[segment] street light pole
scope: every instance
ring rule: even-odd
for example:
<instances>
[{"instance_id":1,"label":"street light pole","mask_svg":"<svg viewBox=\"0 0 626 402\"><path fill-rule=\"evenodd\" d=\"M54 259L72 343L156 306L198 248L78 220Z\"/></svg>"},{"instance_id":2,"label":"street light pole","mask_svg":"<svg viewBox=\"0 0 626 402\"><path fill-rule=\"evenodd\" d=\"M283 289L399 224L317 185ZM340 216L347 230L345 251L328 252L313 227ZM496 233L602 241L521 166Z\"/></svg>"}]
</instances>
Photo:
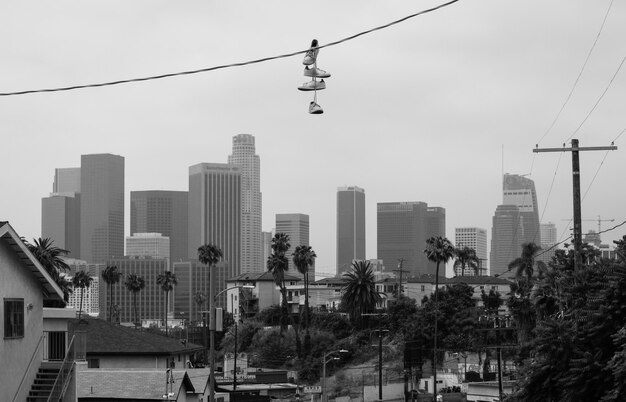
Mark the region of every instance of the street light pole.
<instances>
[{"instance_id":1,"label":"street light pole","mask_svg":"<svg viewBox=\"0 0 626 402\"><path fill-rule=\"evenodd\" d=\"M340 358L341 357L334 356L332 357L327 360L328 357L334 354L339 353L346 353L349 351L342 349L341 350L337 350L329 352L323 356L323 362L322 385L322 402L326 402L326 386L325 382L326 378L326 364L331 361L334 360L339 360Z\"/></svg>"},{"instance_id":2,"label":"street light pole","mask_svg":"<svg viewBox=\"0 0 626 402\"><path fill-rule=\"evenodd\" d=\"M247 285L235 286L224 289L215 294L215 287L214 289L215 282L214 278L215 278L214 270L212 268L209 273L210 284L209 289L210 290L209 297L209 304L210 322L209 326L210 336L210 348L209 352L210 374L210 379L209 402L215 402L215 377L214 379L215 371L214 369L215 365L215 346L214 342L216 326L215 308L215 304L218 296L227 291L233 289L250 288L254 288L254 286Z\"/></svg>"}]
</instances>

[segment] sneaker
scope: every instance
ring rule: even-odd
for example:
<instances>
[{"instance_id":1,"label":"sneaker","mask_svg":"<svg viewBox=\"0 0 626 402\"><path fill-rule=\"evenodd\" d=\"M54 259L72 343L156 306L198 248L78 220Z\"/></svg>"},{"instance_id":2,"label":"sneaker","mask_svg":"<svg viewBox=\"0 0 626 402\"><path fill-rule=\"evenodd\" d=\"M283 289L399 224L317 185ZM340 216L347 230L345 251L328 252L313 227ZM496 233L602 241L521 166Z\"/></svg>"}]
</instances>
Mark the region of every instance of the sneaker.
<instances>
[{"instance_id":1,"label":"sneaker","mask_svg":"<svg viewBox=\"0 0 626 402\"><path fill-rule=\"evenodd\" d=\"M311 101L309 107L309 113L312 114L322 114L324 113L323 110L320 105L313 101Z\"/></svg>"},{"instance_id":2,"label":"sneaker","mask_svg":"<svg viewBox=\"0 0 626 402\"><path fill-rule=\"evenodd\" d=\"M321 90L326 88L326 85L324 80L323 79L320 81L312 80L303 84L297 88L300 90L303 91L308 91Z\"/></svg>"},{"instance_id":3,"label":"sneaker","mask_svg":"<svg viewBox=\"0 0 626 402\"><path fill-rule=\"evenodd\" d=\"M307 65L304 70L304 76L322 78L328 78L332 75L324 70L314 67L309 68Z\"/></svg>"},{"instance_id":4,"label":"sneaker","mask_svg":"<svg viewBox=\"0 0 626 402\"><path fill-rule=\"evenodd\" d=\"M312 49L317 47L319 42L315 39L314 39L311 44L311 50L307 51L303 60L303 64L306 65L310 65L314 63L315 63L316 59L319 49Z\"/></svg>"}]
</instances>

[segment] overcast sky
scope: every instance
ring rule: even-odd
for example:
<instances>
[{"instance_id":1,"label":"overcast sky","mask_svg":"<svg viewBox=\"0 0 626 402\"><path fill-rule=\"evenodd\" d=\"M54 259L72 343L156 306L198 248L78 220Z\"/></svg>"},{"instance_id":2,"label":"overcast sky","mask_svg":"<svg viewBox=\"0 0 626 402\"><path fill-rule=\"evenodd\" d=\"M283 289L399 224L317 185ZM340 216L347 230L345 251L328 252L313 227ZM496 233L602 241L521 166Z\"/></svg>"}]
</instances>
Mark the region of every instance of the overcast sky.
<instances>
[{"instance_id":1,"label":"overcast sky","mask_svg":"<svg viewBox=\"0 0 626 402\"><path fill-rule=\"evenodd\" d=\"M553 129L542 139L569 94L604 19L610 0L461 0L451 6L320 51L317 66L333 74L317 98L326 113L316 116L307 113L312 94L295 89L305 81L301 55L251 65L154 81L63 92L0 97L0 145L2 164L0 175L0 220L9 220L19 234L30 239L41 235L41 198L50 194L55 168L80 166L80 154L111 153L125 156L127 233L131 190L188 190L188 166L202 162L226 162L236 133L254 134L261 167L264 230L273 229L275 214L296 212L310 214L311 244L318 254L317 271L335 271L336 191L339 186L356 185L366 189L367 258L376 258L376 202L421 201L447 209L447 236L453 240L455 226L478 226L490 230L495 207L502 202L502 173L529 174L536 184L542 222L552 221L566 237L572 212L571 153L532 153L533 147L559 147L568 141L605 90L626 55L626 0L615 0L602 33L571 98ZM58 1L0 3L0 92L87 84L204 68L305 50L314 37L323 45L440 4L436 1L232 1ZM602 230L626 220L625 134L616 141L618 151L581 152L581 178L583 195L583 230L597 229L597 215L615 222L603 222ZM607 146L626 128L626 66L574 137L584 146ZM626 225L602 236L607 243L626 234Z\"/></svg>"}]
</instances>

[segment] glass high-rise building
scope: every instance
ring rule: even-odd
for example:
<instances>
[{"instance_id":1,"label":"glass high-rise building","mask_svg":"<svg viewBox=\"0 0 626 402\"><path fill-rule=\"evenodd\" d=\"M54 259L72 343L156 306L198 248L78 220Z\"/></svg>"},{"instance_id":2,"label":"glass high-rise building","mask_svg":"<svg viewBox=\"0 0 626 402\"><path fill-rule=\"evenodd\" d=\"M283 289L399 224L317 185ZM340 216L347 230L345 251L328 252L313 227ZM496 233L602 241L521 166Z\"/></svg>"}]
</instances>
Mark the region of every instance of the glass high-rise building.
<instances>
[{"instance_id":1,"label":"glass high-rise building","mask_svg":"<svg viewBox=\"0 0 626 402\"><path fill-rule=\"evenodd\" d=\"M487 231L488 230L476 227L462 227L458 228L455 228L455 247L459 248L468 247L474 250L479 261L479 275L486 275L488 271L488 266L487 262L488 257L487 250ZM470 276L476 274L473 270L465 268L464 276ZM459 268L454 272L457 276L461 275L461 268Z\"/></svg>"},{"instance_id":2,"label":"glass high-rise building","mask_svg":"<svg viewBox=\"0 0 626 402\"><path fill-rule=\"evenodd\" d=\"M337 275L349 271L353 260L364 260L366 251L365 216L365 196L364 189L356 186L351 186L347 187L339 187L337 191L337 213L336 266Z\"/></svg>"},{"instance_id":3,"label":"glass high-rise building","mask_svg":"<svg viewBox=\"0 0 626 402\"><path fill-rule=\"evenodd\" d=\"M436 265L428 260L423 252L426 247L426 239L433 236L445 236L445 209L440 207L429 207L425 202L386 202L377 204L377 258L383 261L387 271L392 271L402 263L403 276L407 277L425 274L434 274L436 270Z\"/></svg>"},{"instance_id":4,"label":"glass high-rise building","mask_svg":"<svg viewBox=\"0 0 626 402\"><path fill-rule=\"evenodd\" d=\"M130 274L135 274L143 278L145 282L145 288L137 293L137 300L138 320L163 320L166 309L165 302L165 293L157 283L157 277L169 269L169 261L165 259L156 259L148 257L126 257L106 261L107 266L117 266L119 271L123 275L120 281L112 286L111 292L109 292L108 285L100 279L100 302L99 309L101 318L108 318L109 301L110 293L112 293L112 305L117 306L120 322L134 322L135 318L134 313L133 294L127 290L124 283ZM171 312L173 304L173 293L169 292L168 299L167 313Z\"/></svg>"},{"instance_id":5,"label":"glass high-rise building","mask_svg":"<svg viewBox=\"0 0 626 402\"><path fill-rule=\"evenodd\" d=\"M211 243L219 247L223 253L223 259L229 267L228 278L240 274L241 265L240 261L241 251L241 175L239 167L230 164L208 163L195 164L189 168L189 196L188 219L189 240L188 259L198 259L197 251L200 246Z\"/></svg>"},{"instance_id":6,"label":"glass high-rise building","mask_svg":"<svg viewBox=\"0 0 626 402\"><path fill-rule=\"evenodd\" d=\"M240 134L233 137L232 155L228 156L228 163L239 167L241 175L241 273L254 272L262 272L266 269L262 256L261 234L262 230L262 195L260 189L260 161L259 156L255 154L255 137L249 134Z\"/></svg>"},{"instance_id":7,"label":"glass high-rise building","mask_svg":"<svg viewBox=\"0 0 626 402\"><path fill-rule=\"evenodd\" d=\"M68 251L68 257L77 258L80 256L80 184L81 168L56 168L53 185L53 190L49 197L42 198L42 224L41 237L53 239L53 245L60 248Z\"/></svg>"},{"instance_id":8,"label":"glass high-rise building","mask_svg":"<svg viewBox=\"0 0 626 402\"><path fill-rule=\"evenodd\" d=\"M291 247L287 253L288 261L288 274L301 278L304 276L299 273L293 262L292 255L295 251L296 247L301 245L305 246L309 246L309 215L298 213L291 213L287 214L276 214L276 233L284 233L288 235ZM309 267L309 278L315 278L315 267Z\"/></svg>"},{"instance_id":9,"label":"glass high-rise building","mask_svg":"<svg viewBox=\"0 0 626 402\"><path fill-rule=\"evenodd\" d=\"M132 257L140 257L163 258L170 261L170 238L159 233L135 233L131 236L126 236L126 255Z\"/></svg>"},{"instance_id":10,"label":"glass high-rise building","mask_svg":"<svg viewBox=\"0 0 626 402\"><path fill-rule=\"evenodd\" d=\"M80 220L80 258L90 263L101 263L113 258L120 258L124 256L124 157L110 154L91 154L81 156L81 180L80 189L81 193Z\"/></svg>"},{"instance_id":11,"label":"glass high-rise building","mask_svg":"<svg viewBox=\"0 0 626 402\"><path fill-rule=\"evenodd\" d=\"M172 262L188 260L188 191L167 191L153 190L151 191L131 191L130 216L130 235L137 233L158 233L169 238L170 244L169 256Z\"/></svg>"},{"instance_id":12,"label":"glass high-rise building","mask_svg":"<svg viewBox=\"0 0 626 402\"><path fill-rule=\"evenodd\" d=\"M503 205L514 205L518 207L523 231L522 238L524 243L534 243L541 246L541 237L537 197L534 181L523 176L510 174L505 174L503 178Z\"/></svg>"},{"instance_id":13,"label":"glass high-rise building","mask_svg":"<svg viewBox=\"0 0 626 402\"><path fill-rule=\"evenodd\" d=\"M507 271L509 263L521 255L521 247L524 241L524 228L522 222L522 216L519 208L515 205L499 205L494 214L492 224L491 246L490 257L490 275L502 274Z\"/></svg>"},{"instance_id":14,"label":"glass high-rise building","mask_svg":"<svg viewBox=\"0 0 626 402\"><path fill-rule=\"evenodd\" d=\"M542 249L539 253L538 259L546 263L550 262L552 257L557 249L556 245L557 243L557 229L555 224L551 222L540 224L541 240L541 247Z\"/></svg>"},{"instance_id":15,"label":"glass high-rise building","mask_svg":"<svg viewBox=\"0 0 626 402\"><path fill-rule=\"evenodd\" d=\"M182 318L189 319L193 321L202 321L202 311L208 311L208 303L210 280L208 268L196 260L184 262L173 262L173 273L177 276L178 283L174 290L172 298L174 314L175 318ZM220 261L215 268L215 294L225 289L225 285L226 277L230 271L226 263ZM216 307L221 307L226 308L227 300L227 293L223 292L216 300ZM205 303L200 306L196 301L195 295L201 291L205 297Z\"/></svg>"}]
</instances>

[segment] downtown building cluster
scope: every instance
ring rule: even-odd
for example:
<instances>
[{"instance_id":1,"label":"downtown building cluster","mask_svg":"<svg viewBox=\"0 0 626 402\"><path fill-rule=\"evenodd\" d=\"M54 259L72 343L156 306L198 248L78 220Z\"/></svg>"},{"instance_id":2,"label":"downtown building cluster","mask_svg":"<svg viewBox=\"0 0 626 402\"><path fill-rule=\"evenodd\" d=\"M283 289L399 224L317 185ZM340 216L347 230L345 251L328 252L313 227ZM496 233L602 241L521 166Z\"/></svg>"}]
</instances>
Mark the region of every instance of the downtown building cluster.
<instances>
[{"instance_id":1,"label":"downtown building cluster","mask_svg":"<svg viewBox=\"0 0 626 402\"><path fill-rule=\"evenodd\" d=\"M309 215L302 213L276 213L273 231L262 231L262 194L260 190L260 158L256 153L254 135L240 134L233 137L232 153L225 163L199 163L189 167L188 191L146 190L130 192L130 235L124 235L125 196L123 156L108 154L81 155L81 167L59 168L55 171L52 194L42 199L42 238L53 238L55 246L68 250L72 271L87 270L95 280L89 291L90 300L85 311L105 317L112 313L121 321L132 321L133 313L132 295L124 289L123 280L107 292L100 273L108 266L116 266L123 275L137 274L145 279L146 289L137 295L141 318L157 322L166 314L182 320L201 320L202 307L193 300L195 295L209 288L209 276L206 267L198 261L197 250L200 245L211 243L220 246L224 256L217 268L216 289L224 289L228 280L246 274L261 274L265 272L273 233L288 233L293 250L297 245L309 245ZM506 174L503 178L503 200L494 213L491 232L491 249L488 255L487 230L479 227L455 227L454 242L457 247L469 247L475 250L480 263L477 272L466 270L463 275L490 275L505 273L509 263L519 255L523 243L532 241L546 248L556 244L556 230L553 224L540 225L534 183L526 177ZM397 201L376 203L377 248L375 258L369 258L379 279L400 276L406 279L435 274L435 264L427 260L423 251L428 237L446 235L446 209L439 206L429 206L425 201ZM337 277L350 270L353 261L366 260L366 191L357 185L337 188L336 201L336 262L334 273ZM178 280L166 313L164 292L156 285L156 276L167 270L173 271ZM288 273L299 280L301 276L290 259ZM314 265L309 272L310 279L317 277ZM218 302L222 305L228 304L225 293ZM116 311L106 311L111 304Z\"/></svg>"}]
</instances>

